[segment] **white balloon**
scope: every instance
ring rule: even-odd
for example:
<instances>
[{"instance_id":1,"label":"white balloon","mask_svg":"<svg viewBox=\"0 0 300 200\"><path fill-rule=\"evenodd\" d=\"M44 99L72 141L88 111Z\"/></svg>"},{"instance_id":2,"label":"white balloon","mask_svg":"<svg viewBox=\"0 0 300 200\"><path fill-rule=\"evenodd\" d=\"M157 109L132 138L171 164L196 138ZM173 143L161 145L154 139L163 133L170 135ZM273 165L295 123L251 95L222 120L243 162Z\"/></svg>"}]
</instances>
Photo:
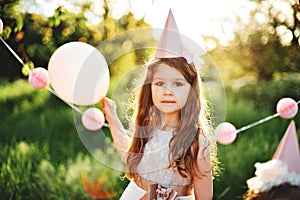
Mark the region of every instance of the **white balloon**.
<instances>
[{"instance_id":1,"label":"white balloon","mask_svg":"<svg viewBox=\"0 0 300 200\"><path fill-rule=\"evenodd\" d=\"M51 57L48 64L48 70L52 87L58 96L66 102L78 105L91 105L99 102L107 93L110 79L108 66L104 56L94 47L88 44L81 42L71 42L63 45L56 50Z\"/></svg>"}]
</instances>

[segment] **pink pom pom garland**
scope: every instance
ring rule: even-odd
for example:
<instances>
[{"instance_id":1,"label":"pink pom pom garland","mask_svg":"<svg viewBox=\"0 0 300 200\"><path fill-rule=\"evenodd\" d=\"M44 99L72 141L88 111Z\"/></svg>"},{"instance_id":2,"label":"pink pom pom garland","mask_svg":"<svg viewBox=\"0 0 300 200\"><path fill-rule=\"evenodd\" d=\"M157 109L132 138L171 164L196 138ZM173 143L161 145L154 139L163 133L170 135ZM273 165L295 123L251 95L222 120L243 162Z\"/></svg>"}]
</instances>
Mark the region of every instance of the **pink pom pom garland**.
<instances>
[{"instance_id":1,"label":"pink pom pom garland","mask_svg":"<svg viewBox=\"0 0 300 200\"><path fill-rule=\"evenodd\" d=\"M31 71L28 78L29 83L36 89L43 89L47 87L49 85L50 81L48 71L46 69L39 67L40 68L36 68Z\"/></svg>"},{"instance_id":2,"label":"pink pom pom garland","mask_svg":"<svg viewBox=\"0 0 300 200\"><path fill-rule=\"evenodd\" d=\"M82 113L82 118L81 118L83 126L87 129L91 131L95 131L101 129L104 124L105 119L103 114L102 111L97 108L88 108L87 110Z\"/></svg>"},{"instance_id":3,"label":"pink pom pom garland","mask_svg":"<svg viewBox=\"0 0 300 200\"><path fill-rule=\"evenodd\" d=\"M230 123L226 122L224 122L220 124L216 127L215 133L216 131L216 136L219 143L224 144L229 144L233 142L236 139L237 133L235 126Z\"/></svg>"},{"instance_id":4,"label":"pink pom pom garland","mask_svg":"<svg viewBox=\"0 0 300 200\"><path fill-rule=\"evenodd\" d=\"M290 98L282 98L278 103L276 108L277 112L280 116L281 117L286 119L290 119L294 117L297 114L298 110L297 102L294 100Z\"/></svg>"},{"instance_id":5,"label":"pink pom pom garland","mask_svg":"<svg viewBox=\"0 0 300 200\"><path fill-rule=\"evenodd\" d=\"M81 114L83 113L76 105L69 103L60 98L53 89L48 86L50 82L50 80L48 84L47 76L45 72L36 72L41 70L40 69L36 71L37 68L33 70L30 70L29 68L25 69L27 70L30 76L28 78L30 83L34 88L39 89L45 88L51 93L61 100L69 106L75 111ZM2 42L13 55L21 64L23 67L25 64L23 61L8 44L4 41L2 37L0 37L1 42ZM103 125L101 125L101 127L104 126L109 127L109 125L103 121ZM3 23L1 19L0 20L0 29L2 29L3 25ZM84 128L90 128L88 124L88 126ZM3 30L0 30L0 34L1 32ZM100 111L102 114L102 115L104 114ZM104 117L103 115L103 119L104 121Z\"/></svg>"},{"instance_id":6,"label":"pink pom pom garland","mask_svg":"<svg viewBox=\"0 0 300 200\"><path fill-rule=\"evenodd\" d=\"M241 132L279 116L283 118L288 119L293 118L297 114L298 110L298 106L297 106L300 102L300 100L297 102L290 98L282 98L278 103L276 109L277 113L274 114L265 118L236 130L233 124L226 122L221 123L216 129L216 133L218 140L221 144L230 144L236 139L237 133ZM29 82L34 88L39 89L46 88L50 92L56 96L68 105L74 110L81 114L83 114L79 108L72 104L67 102L62 99L56 94L54 90L49 87L49 81L45 72L38 72L40 71L35 69L33 70L27 69L29 73ZM24 66L26 64L22 60L4 40L0 36L0 39L2 42L20 63ZM101 127L105 126L109 127L109 125L103 122L103 126L102 123L102 119L99 118L99 112L97 120L100 120L101 122L98 126L101 124ZM3 30L3 23L0 18L0 35ZM91 128L89 123L86 128L88 129ZM87 121L92 122L89 117ZM84 119L86 119L86 116L82 117ZM99 110L103 114L103 113Z\"/></svg>"},{"instance_id":7,"label":"pink pom pom garland","mask_svg":"<svg viewBox=\"0 0 300 200\"><path fill-rule=\"evenodd\" d=\"M297 102L294 100L290 98L282 98L277 104L276 113L267 117L238 129L234 132L233 130L234 125L231 124L227 122L224 122L220 124L216 127L215 132L217 139L217 141L221 144L229 144L233 142L236 138L237 133L241 132L263 123L279 116L283 118L288 119L292 118L296 115L298 111L298 106L296 105L300 104L300 100Z\"/></svg>"}]
</instances>

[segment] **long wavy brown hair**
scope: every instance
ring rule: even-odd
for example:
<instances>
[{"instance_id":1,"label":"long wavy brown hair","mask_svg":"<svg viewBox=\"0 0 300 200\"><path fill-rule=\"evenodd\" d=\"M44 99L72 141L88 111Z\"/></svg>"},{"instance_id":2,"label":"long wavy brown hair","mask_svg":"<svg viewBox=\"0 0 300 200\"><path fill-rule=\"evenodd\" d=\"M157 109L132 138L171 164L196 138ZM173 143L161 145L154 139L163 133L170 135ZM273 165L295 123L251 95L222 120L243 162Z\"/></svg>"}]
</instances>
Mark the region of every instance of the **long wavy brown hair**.
<instances>
[{"instance_id":1,"label":"long wavy brown hair","mask_svg":"<svg viewBox=\"0 0 300 200\"><path fill-rule=\"evenodd\" d=\"M133 178L137 173L137 167L142 157L146 143L151 139L151 135L155 126L160 123L160 113L154 105L152 98L151 85L155 71L158 65L164 63L180 72L191 86L189 96L185 105L181 110L180 123L174 133L174 135L169 144L170 150L169 154L170 166L178 171L179 174L184 177L190 176L199 175L196 161L200 147L199 146L199 135L202 134L206 136L210 130L209 121L207 117L206 106L205 100L200 89L200 81L199 75L193 63L188 64L185 58L179 57L177 58L164 58L155 60L148 66L146 76L137 96L137 100L133 139L129 151L127 159L128 177ZM206 145L208 146L200 148L202 149L209 148L209 144Z\"/></svg>"}]
</instances>

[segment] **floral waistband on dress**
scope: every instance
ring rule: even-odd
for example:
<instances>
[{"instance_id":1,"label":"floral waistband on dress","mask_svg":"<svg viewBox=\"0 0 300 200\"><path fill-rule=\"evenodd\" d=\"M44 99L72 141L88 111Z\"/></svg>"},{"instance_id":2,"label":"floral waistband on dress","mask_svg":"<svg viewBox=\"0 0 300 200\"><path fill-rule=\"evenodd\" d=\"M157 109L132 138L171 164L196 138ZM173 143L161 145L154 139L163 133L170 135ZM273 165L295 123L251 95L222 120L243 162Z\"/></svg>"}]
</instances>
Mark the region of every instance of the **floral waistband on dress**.
<instances>
[{"instance_id":1,"label":"floral waistband on dress","mask_svg":"<svg viewBox=\"0 0 300 200\"><path fill-rule=\"evenodd\" d=\"M174 189L169 187L165 187L159 184L152 184L148 186L148 200L176 200L177 194L178 194Z\"/></svg>"}]
</instances>

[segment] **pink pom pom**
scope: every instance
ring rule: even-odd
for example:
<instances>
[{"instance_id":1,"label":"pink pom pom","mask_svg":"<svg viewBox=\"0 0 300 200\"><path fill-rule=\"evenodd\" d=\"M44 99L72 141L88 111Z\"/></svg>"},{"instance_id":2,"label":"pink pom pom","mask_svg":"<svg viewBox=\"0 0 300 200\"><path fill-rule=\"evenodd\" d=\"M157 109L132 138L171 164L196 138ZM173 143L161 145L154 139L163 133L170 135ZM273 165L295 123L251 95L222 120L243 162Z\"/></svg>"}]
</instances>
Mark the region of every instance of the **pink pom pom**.
<instances>
[{"instance_id":1,"label":"pink pom pom","mask_svg":"<svg viewBox=\"0 0 300 200\"><path fill-rule=\"evenodd\" d=\"M292 118L297 114L298 110L297 102L291 98L282 98L277 104L276 110L280 117L287 119L291 119Z\"/></svg>"},{"instance_id":2,"label":"pink pom pom","mask_svg":"<svg viewBox=\"0 0 300 200\"><path fill-rule=\"evenodd\" d=\"M97 108L88 108L87 110L83 112L81 120L82 120L83 126L87 129L91 131L95 131L101 128L104 124L105 120L104 115L101 110L100 110Z\"/></svg>"},{"instance_id":3,"label":"pink pom pom","mask_svg":"<svg viewBox=\"0 0 300 200\"><path fill-rule=\"evenodd\" d=\"M235 126L230 123L226 122L223 122L216 127L215 131L218 142L222 144L229 144L233 142L236 139L237 135L236 129Z\"/></svg>"},{"instance_id":4,"label":"pink pom pom","mask_svg":"<svg viewBox=\"0 0 300 200\"><path fill-rule=\"evenodd\" d=\"M3 22L0 18L0 35L3 31Z\"/></svg>"},{"instance_id":5,"label":"pink pom pom","mask_svg":"<svg viewBox=\"0 0 300 200\"><path fill-rule=\"evenodd\" d=\"M42 89L48 86L50 82L49 75L47 70L41 67L40 67L33 69L30 73L28 79L30 84L36 89Z\"/></svg>"}]
</instances>

